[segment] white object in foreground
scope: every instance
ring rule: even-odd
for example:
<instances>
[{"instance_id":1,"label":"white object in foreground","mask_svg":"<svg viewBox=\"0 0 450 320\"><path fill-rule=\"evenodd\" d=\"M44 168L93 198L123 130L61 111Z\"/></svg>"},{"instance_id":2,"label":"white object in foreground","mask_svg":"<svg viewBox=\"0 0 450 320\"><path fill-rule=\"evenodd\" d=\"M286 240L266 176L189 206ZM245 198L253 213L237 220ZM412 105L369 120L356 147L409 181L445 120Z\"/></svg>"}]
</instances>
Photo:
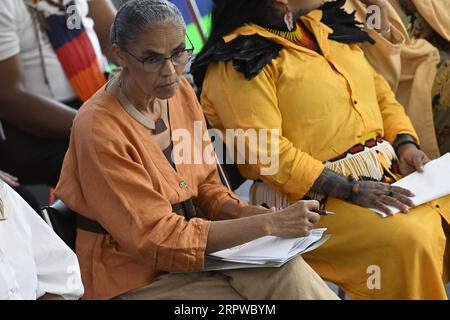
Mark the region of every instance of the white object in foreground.
<instances>
[{"instance_id":1,"label":"white object in foreground","mask_svg":"<svg viewBox=\"0 0 450 320\"><path fill-rule=\"evenodd\" d=\"M238 246L216 252L209 255L206 259L205 271L210 270L220 270L244 268L267 267L279 267L293 258L300 254L313 250L323 244L330 236L325 234L326 228L312 230L310 235L306 237L295 238L291 239L285 239L273 236L266 236Z\"/></svg>"},{"instance_id":2,"label":"white object in foreground","mask_svg":"<svg viewBox=\"0 0 450 320\"><path fill-rule=\"evenodd\" d=\"M416 172L394 183L393 186L397 186L405 188L413 192L416 196L411 198L416 206L420 205L450 194L450 152L437 159L432 161L425 165L423 173ZM395 214L401 211L399 209L389 206L388 208ZM380 211L375 209L370 209L384 217L388 216Z\"/></svg>"}]
</instances>

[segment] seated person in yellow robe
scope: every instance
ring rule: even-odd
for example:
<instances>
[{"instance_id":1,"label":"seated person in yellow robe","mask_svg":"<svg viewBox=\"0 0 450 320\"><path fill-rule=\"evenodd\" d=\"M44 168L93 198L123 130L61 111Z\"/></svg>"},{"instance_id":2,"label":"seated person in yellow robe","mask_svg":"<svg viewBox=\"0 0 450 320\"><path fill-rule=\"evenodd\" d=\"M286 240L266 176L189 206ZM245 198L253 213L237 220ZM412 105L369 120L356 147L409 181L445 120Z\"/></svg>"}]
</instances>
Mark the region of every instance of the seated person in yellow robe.
<instances>
[{"instance_id":1,"label":"seated person in yellow robe","mask_svg":"<svg viewBox=\"0 0 450 320\"><path fill-rule=\"evenodd\" d=\"M262 150L273 150L272 144L277 143L279 163L278 170L274 174L262 175L260 170L265 164L247 162L239 167L241 172L248 179L263 180L251 189L252 202L280 206L303 198L318 199L326 209L336 212L336 216L322 218L319 225L328 228L333 237L323 246L303 257L322 277L340 285L353 299L447 299L445 284L448 280L448 245L450 214L450 196L414 208L409 191L389 186L400 174L406 175L416 170L422 170L429 158L420 150L420 142L410 120L386 81L369 64L358 44L373 41L342 8L344 0L327 2L312 0L216 0L212 14L212 30L208 41L191 68L198 86L202 88L201 103L211 124L218 129L275 130L281 134L274 143L270 138ZM367 208L376 208L390 215L387 205L395 206L405 213L384 219ZM249 143L246 139L248 154L258 153L261 143Z\"/></svg>"}]
</instances>

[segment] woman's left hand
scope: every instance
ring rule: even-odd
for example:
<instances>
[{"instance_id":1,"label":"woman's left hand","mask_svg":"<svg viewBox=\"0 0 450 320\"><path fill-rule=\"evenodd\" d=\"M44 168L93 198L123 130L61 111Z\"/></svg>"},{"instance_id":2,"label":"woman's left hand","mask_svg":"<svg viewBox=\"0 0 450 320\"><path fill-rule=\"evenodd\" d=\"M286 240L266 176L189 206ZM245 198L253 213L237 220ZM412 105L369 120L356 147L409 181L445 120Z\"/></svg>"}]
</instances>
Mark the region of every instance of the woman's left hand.
<instances>
[{"instance_id":1,"label":"woman's left hand","mask_svg":"<svg viewBox=\"0 0 450 320\"><path fill-rule=\"evenodd\" d=\"M424 152L420 150L413 144L406 144L401 146L398 150L399 162L399 169L402 176L406 176L416 171L423 172L424 168L424 165L430 161Z\"/></svg>"}]
</instances>

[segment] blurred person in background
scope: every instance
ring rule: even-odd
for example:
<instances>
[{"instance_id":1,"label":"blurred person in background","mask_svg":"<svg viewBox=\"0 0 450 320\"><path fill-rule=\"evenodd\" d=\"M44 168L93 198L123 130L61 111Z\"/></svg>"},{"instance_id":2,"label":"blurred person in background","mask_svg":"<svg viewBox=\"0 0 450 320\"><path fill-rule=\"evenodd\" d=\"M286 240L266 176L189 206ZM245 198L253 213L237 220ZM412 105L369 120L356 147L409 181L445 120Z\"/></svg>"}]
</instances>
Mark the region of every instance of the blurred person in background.
<instances>
[{"instance_id":1,"label":"blurred person in background","mask_svg":"<svg viewBox=\"0 0 450 320\"><path fill-rule=\"evenodd\" d=\"M67 149L71 127L77 108L105 83L105 58L101 52L108 54L108 33L115 14L115 9L110 0L1 0L0 6L0 93L0 168L17 178L12 185L23 184L42 184L53 186L57 183L64 155Z\"/></svg>"},{"instance_id":2,"label":"blurred person in background","mask_svg":"<svg viewBox=\"0 0 450 320\"><path fill-rule=\"evenodd\" d=\"M439 50L440 58L437 71L432 90L432 97L434 121L438 143L441 154L450 152L450 0L397 0L407 17L407 26L410 36L415 39L425 39Z\"/></svg>"}]
</instances>

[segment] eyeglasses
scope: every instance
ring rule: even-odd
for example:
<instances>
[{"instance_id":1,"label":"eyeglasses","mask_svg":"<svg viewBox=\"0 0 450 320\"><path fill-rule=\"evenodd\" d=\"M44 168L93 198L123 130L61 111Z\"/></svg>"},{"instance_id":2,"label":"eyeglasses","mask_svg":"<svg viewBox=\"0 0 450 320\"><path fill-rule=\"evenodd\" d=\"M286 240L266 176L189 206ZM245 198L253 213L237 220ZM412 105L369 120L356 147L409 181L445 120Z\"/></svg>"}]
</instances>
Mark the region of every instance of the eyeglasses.
<instances>
[{"instance_id":1,"label":"eyeglasses","mask_svg":"<svg viewBox=\"0 0 450 320\"><path fill-rule=\"evenodd\" d=\"M126 50L122 48L121 49L132 57L138 62L142 63L144 71L149 72L147 73L152 73L160 71L164 64L166 60L171 60L172 64L176 67L180 66L184 66L191 60L194 51L194 47L191 41L188 36L186 36L192 48L188 49L180 50L174 53L169 57L155 56L157 57L151 57L143 60L137 57L133 54Z\"/></svg>"}]
</instances>

